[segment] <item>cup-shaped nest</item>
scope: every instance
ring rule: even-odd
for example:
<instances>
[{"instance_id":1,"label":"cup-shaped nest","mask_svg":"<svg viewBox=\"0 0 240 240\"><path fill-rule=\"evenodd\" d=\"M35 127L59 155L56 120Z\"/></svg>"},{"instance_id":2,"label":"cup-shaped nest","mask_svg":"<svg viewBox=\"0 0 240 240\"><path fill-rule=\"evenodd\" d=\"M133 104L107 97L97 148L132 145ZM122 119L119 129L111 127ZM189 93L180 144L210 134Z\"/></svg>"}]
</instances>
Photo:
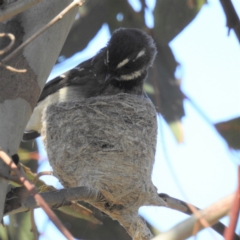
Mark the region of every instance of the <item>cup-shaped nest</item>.
<instances>
[{"instance_id":1,"label":"cup-shaped nest","mask_svg":"<svg viewBox=\"0 0 240 240\"><path fill-rule=\"evenodd\" d=\"M131 236L136 240L145 240L150 239L151 234L137 214L139 207L145 205L156 205L161 206L165 205L161 198L158 197L156 189L152 183L151 178L155 154L157 131L157 123L155 107L146 97L121 93L117 95L109 96L104 96L53 104L48 107L43 114L43 124L41 132L51 165L55 175L61 182L66 187L86 186L98 190L104 197L104 201L100 203L90 203L113 218L118 220L128 231Z\"/></svg>"}]
</instances>

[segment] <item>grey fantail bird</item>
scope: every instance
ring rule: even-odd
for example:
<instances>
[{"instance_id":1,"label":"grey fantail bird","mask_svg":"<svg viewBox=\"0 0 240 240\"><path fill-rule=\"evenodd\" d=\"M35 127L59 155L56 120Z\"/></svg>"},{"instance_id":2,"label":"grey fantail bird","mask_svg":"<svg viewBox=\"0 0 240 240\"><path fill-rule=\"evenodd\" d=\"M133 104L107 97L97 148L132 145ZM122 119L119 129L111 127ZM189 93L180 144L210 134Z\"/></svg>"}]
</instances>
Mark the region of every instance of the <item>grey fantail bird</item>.
<instances>
[{"instance_id":1,"label":"grey fantail bird","mask_svg":"<svg viewBox=\"0 0 240 240\"><path fill-rule=\"evenodd\" d=\"M153 39L142 30L129 28L121 28L114 31L106 47L102 48L96 55L80 64L66 73L54 79L46 84L41 94L37 104L29 121L23 136L23 141L33 140L40 135L41 127L41 118L43 109L52 103L61 102L93 97L103 95L114 95L120 93L126 93L130 94L143 95L143 84L146 77L148 69L153 63L157 51Z\"/></svg>"}]
</instances>

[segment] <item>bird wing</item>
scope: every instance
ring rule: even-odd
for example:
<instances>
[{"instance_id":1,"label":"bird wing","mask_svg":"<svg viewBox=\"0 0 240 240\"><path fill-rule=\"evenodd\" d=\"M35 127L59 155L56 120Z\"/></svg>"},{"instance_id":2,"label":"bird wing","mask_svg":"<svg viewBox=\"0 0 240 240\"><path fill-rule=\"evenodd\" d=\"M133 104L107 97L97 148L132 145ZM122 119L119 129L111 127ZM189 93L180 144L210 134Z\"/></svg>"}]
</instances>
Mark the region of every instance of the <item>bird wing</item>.
<instances>
[{"instance_id":1,"label":"bird wing","mask_svg":"<svg viewBox=\"0 0 240 240\"><path fill-rule=\"evenodd\" d=\"M64 80L66 76L65 75L61 75L57 77L45 84L45 85L38 100L38 102L40 102L46 98L48 96L56 92L65 85L63 85L63 80Z\"/></svg>"},{"instance_id":2,"label":"bird wing","mask_svg":"<svg viewBox=\"0 0 240 240\"><path fill-rule=\"evenodd\" d=\"M64 74L57 77L52 80L45 85L41 94L38 101L38 105L36 106L30 119L27 126L23 136L23 141L29 141L34 139L40 135L39 132L41 128L41 122L42 110L46 107L53 102L54 95L58 96L65 87L72 86L76 86L76 92L72 93L80 97L84 97L79 90L83 85L87 84L90 76L91 76L90 72L92 67L91 64L91 59L89 59Z\"/></svg>"},{"instance_id":3,"label":"bird wing","mask_svg":"<svg viewBox=\"0 0 240 240\"><path fill-rule=\"evenodd\" d=\"M62 88L65 87L72 85L82 85L86 82L86 78L88 74L88 72L91 67L91 63L92 59L90 59L80 64L75 68L74 68L67 72L55 78L47 83L46 83L38 100L38 103L42 101L47 97L55 93Z\"/></svg>"}]
</instances>

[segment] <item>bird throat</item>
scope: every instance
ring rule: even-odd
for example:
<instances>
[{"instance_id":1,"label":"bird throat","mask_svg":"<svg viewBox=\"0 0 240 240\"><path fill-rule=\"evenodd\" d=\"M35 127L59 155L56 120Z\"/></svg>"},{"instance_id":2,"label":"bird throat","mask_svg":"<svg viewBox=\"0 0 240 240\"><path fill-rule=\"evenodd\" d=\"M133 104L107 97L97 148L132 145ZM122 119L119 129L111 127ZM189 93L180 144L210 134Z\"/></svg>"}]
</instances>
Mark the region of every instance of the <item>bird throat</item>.
<instances>
[{"instance_id":1,"label":"bird throat","mask_svg":"<svg viewBox=\"0 0 240 240\"><path fill-rule=\"evenodd\" d=\"M117 88L121 90L125 93L142 94L143 90L143 86L144 80L146 76L146 73L141 76L135 79L128 81L121 81L114 79L111 80L111 85L112 85Z\"/></svg>"}]
</instances>

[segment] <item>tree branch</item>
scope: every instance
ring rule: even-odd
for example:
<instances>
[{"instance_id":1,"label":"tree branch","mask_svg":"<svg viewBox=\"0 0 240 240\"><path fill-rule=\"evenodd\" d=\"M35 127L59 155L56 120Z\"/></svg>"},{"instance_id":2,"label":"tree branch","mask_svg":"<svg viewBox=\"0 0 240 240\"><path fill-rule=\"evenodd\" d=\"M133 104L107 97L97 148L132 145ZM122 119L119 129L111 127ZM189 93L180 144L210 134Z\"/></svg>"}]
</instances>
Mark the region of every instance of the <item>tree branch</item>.
<instances>
[{"instance_id":1,"label":"tree branch","mask_svg":"<svg viewBox=\"0 0 240 240\"><path fill-rule=\"evenodd\" d=\"M233 205L230 212L230 222L228 227L224 233L224 238L227 240L232 240L234 238L235 230L236 228L239 215L240 207L240 166L238 166L238 184L234 199Z\"/></svg>"},{"instance_id":2,"label":"tree branch","mask_svg":"<svg viewBox=\"0 0 240 240\"><path fill-rule=\"evenodd\" d=\"M18 73L25 73L28 71L25 69L18 69L13 67L9 65L4 64L0 62L0 67L2 67L10 71Z\"/></svg>"},{"instance_id":3,"label":"tree branch","mask_svg":"<svg viewBox=\"0 0 240 240\"><path fill-rule=\"evenodd\" d=\"M239 42L240 42L240 21L236 11L234 8L233 4L232 4L231 0L220 0L220 2L225 13L227 20L227 26L229 29L230 32L230 29L233 29L237 37Z\"/></svg>"},{"instance_id":4,"label":"tree branch","mask_svg":"<svg viewBox=\"0 0 240 240\"><path fill-rule=\"evenodd\" d=\"M87 187L74 187L76 188L60 189L62 190L53 191L42 193L40 193L41 196L48 205L53 208L59 208L63 206L68 206L72 204L71 201L79 201L98 202L102 201L103 197L102 194L95 190L91 189ZM8 195L5 208L5 215L31 210L40 207L39 203L37 203L33 196L26 197L26 189L24 188L19 189L13 195ZM192 215L192 212L187 203L178 199L171 197L164 193L158 194L166 203L168 208L176 210L189 215ZM225 229L225 225L220 222L218 222L211 227L212 228L221 235L223 235ZM202 212L199 212L199 216L195 216L196 220L202 218ZM236 233L233 239L235 240L239 240L240 238ZM195 207L197 210L201 210L199 208ZM207 227L202 224L203 228ZM198 231L201 229L199 227Z\"/></svg>"},{"instance_id":5,"label":"tree branch","mask_svg":"<svg viewBox=\"0 0 240 240\"><path fill-rule=\"evenodd\" d=\"M96 191L98 190L91 189L87 187L77 187L73 188L68 188L50 192L41 193L42 198L48 203L48 205L53 207L60 206L64 205L65 202L76 201L84 201L99 202L103 197L100 192ZM22 206L28 209L39 207L39 203L37 203L33 196L29 196L22 204Z\"/></svg>"},{"instance_id":6,"label":"tree branch","mask_svg":"<svg viewBox=\"0 0 240 240\"><path fill-rule=\"evenodd\" d=\"M234 194L232 194L213 204L209 207L203 210L199 211L198 217L194 214L189 218L187 220L183 221L168 231L163 233L152 239L153 240L182 240L186 239L191 236L195 233L194 230L196 230L196 224L198 227L197 231L199 231L205 227L201 224L200 218L204 218L210 225L213 225L217 223L217 221L228 213L231 207L234 198ZM177 203L173 201L175 199L170 197L170 200L174 202L175 204ZM174 206L171 202L169 208L171 205ZM179 205L181 201L177 200L180 201L177 205ZM186 207L186 212L188 212L187 208Z\"/></svg>"},{"instance_id":7,"label":"tree branch","mask_svg":"<svg viewBox=\"0 0 240 240\"><path fill-rule=\"evenodd\" d=\"M173 209L179 211L188 215L192 215L194 213L190 207L189 208L189 204L183 201L172 197L164 193L160 193L159 196L160 197L166 202L168 208ZM224 232L226 228L226 227L223 223L219 222L217 222L217 223L211 226L209 226L221 235L224 236ZM232 240L240 240L240 237L236 234L234 232ZM191 205L196 211L202 210L198 208L198 207ZM202 225L204 225L203 222ZM204 227L206 227L205 225Z\"/></svg>"},{"instance_id":8,"label":"tree branch","mask_svg":"<svg viewBox=\"0 0 240 240\"><path fill-rule=\"evenodd\" d=\"M86 187L76 187L74 188L70 188L47 192L39 193L44 200L50 207L54 208L58 208L63 206L72 205L71 201L80 201L99 202L104 197L99 192L93 189ZM26 196L25 189L21 188L12 194L7 196L7 199L5 209L5 215L14 212L14 213L19 212L25 211L36 208L40 207L40 204L35 200L34 196L24 197Z\"/></svg>"}]
</instances>

